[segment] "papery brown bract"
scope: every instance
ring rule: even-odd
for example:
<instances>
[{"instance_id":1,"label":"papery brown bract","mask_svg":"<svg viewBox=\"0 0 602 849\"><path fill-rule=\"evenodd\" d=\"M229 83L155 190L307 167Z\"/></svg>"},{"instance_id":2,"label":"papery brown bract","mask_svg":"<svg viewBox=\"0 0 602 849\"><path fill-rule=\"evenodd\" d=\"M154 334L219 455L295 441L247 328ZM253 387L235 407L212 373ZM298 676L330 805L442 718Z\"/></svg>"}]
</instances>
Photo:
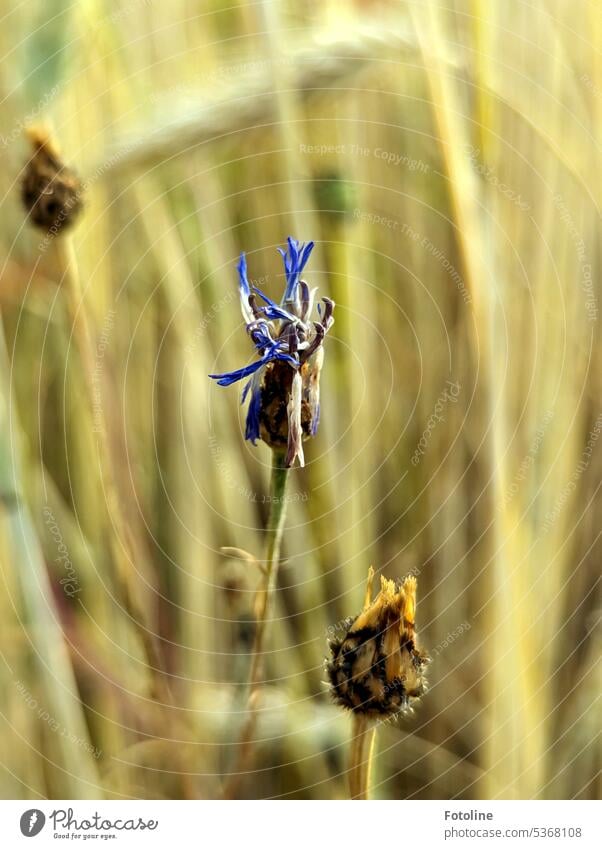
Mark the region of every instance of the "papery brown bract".
<instances>
[{"instance_id":1,"label":"papery brown bract","mask_svg":"<svg viewBox=\"0 0 602 849\"><path fill-rule=\"evenodd\" d=\"M287 448L289 435L289 414L288 407L292 392L294 372L286 363L276 362L267 365L261 387L260 437L271 448ZM301 427L303 440L315 435L315 425L319 412L319 375L324 352L320 348L314 357L299 368L302 385L301 402Z\"/></svg>"}]
</instances>

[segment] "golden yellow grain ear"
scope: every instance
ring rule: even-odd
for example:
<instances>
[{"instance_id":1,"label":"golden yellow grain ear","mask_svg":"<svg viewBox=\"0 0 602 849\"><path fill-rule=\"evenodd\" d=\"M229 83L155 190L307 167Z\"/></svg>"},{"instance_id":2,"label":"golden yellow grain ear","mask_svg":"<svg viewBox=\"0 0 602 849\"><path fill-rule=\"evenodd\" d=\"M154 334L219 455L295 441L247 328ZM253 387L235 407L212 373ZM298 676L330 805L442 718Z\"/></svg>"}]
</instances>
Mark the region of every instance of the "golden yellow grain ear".
<instances>
[{"instance_id":1,"label":"golden yellow grain ear","mask_svg":"<svg viewBox=\"0 0 602 849\"><path fill-rule=\"evenodd\" d=\"M370 606L372 599L373 584L375 575L375 571L373 567L374 566L370 566L368 572L364 602L363 609L366 610Z\"/></svg>"}]
</instances>

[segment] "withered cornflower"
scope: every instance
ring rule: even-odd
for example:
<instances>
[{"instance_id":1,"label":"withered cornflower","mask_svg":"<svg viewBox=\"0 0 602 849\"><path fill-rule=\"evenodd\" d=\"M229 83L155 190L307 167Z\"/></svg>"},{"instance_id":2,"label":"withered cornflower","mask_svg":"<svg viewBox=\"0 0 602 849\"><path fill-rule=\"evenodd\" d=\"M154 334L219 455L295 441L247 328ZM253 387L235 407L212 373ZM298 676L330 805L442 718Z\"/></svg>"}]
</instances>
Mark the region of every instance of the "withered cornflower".
<instances>
[{"instance_id":1,"label":"withered cornflower","mask_svg":"<svg viewBox=\"0 0 602 849\"><path fill-rule=\"evenodd\" d=\"M405 577L400 583L381 577L381 588L375 599L371 600L374 570L370 568L365 601L362 612L354 619L346 620L344 637L330 641L331 658L326 667L335 701L343 707L371 719L387 717L410 710L413 702L426 691L425 668L430 659L426 653L418 647L415 625L416 593L417 582L414 576Z\"/></svg>"},{"instance_id":2,"label":"withered cornflower","mask_svg":"<svg viewBox=\"0 0 602 849\"><path fill-rule=\"evenodd\" d=\"M21 189L22 201L32 223L37 227L55 235L71 226L77 218L83 208L82 185L76 173L64 164L57 146L46 129L41 127L29 127L27 132L32 148L32 153L24 170Z\"/></svg>"},{"instance_id":3,"label":"withered cornflower","mask_svg":"<svg viewBox=\"0 0 602 849\"><path fill-rule=\"evenodd\" d=\"M334 301L323 297L323 308L317 307L319 321L311 320L317 289L313 289L300 277L314 247L313 241L303 245L289 236L288 250L278 249L283 258L286 282L284 294L280 304L276 303L257 287L248 282L245 253L241 254L238 266L241 308L247 331L259 355L259 360L229 373L209 375L224 387L249 377L242 393L242 403L249 396L245 438L254 444L260 438L273 449L285 452L285 467L291 467L296 459L304 466L303 439L316 434L320 415L319 382L324 353L322 345L325 335L333 324Z\"/></svg>"}]
</instances>

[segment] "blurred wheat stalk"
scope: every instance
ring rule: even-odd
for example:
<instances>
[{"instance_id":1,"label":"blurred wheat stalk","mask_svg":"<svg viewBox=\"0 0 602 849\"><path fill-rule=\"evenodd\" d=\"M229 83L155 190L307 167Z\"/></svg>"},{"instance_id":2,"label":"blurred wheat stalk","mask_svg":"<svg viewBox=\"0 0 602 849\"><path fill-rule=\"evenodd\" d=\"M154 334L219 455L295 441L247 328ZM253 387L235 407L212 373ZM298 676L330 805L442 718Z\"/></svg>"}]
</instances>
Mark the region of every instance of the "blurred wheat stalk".
<instances>
[{"instance_id":1,"label":"blurred wheat stalk","mask_svg":"<svg viewBox=\"0 0 602 849\"><path fill-rule=\"evenodd\" d=\"M215 796L231 752L232 709L243 682L252 627L253 574L218 553L223 544L259 552L266 514L267 456L248 453L234 425L236 400L215 402L206 378L238 324L230 297L235 259L244 245L261 245L252 265L266 270L262 289L279 292L277 246L288 232L309 232L319 243L312 280L333 293L340 314L322 397L328 409L312 462L298 478L299 499L289 504L289 529L269 652L268 701L259 718L260 758L243 791L252 796L342 797L346 741L321 683L326 631L352 610L369 561L382 563L386 574L420 573L422 640L435 649L429 698L413 722L383 732L372 786L376 797L589 797L599 793L596 713L599 630L600 400L600 188L597 182L602 109L601 22L593 4L456 2L379 6L378 25L369 2L311 4L301 11L283 3L204 8L192 18L186 4L121 3L110 13L96 0L74 5L55 0L14 11L1 34L3 228L0 291L7 357L2 368L3 428L1 491L2 796L176 796L183 776L197 796ZM150 699L151 681L135 628L118 603L106 552L104 496L88 431L79 425L83 388L76 383L60 271L23 223L16 183L25 153L21 127L38 113L50 116L86 180L89 207L75 238L86 302L95 318L103 411L110 418L128 527L148 555L140 564L141 603L160 638L182 723L165 728ZM63 544L81 592L67 598ZM457 399L442 394L448 380L460 387ZM444 421L428 425L439 403Z\"/></svg>"}]
</instances>

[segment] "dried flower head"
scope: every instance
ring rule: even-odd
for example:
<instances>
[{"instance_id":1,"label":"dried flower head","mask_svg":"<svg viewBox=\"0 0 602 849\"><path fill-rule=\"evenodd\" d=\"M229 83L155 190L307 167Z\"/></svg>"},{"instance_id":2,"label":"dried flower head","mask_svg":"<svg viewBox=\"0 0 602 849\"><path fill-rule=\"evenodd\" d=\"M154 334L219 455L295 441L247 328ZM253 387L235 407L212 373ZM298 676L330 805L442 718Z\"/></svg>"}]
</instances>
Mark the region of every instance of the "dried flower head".
<instances>
[{"instance_id":1,"label":"dried flower head","mask_svg":"<svg viewBox=\"0 0 602 849\"><path fill-rule=\"evenodd\" d=\"M323 308L318 307L319 321L311 321L316 290L310 288L301 275L314 246L313 242L302 244L289 237L287 251L279 249L284 261L286 284L284 295L279 306L258 288L249 284L245 254L241 254L238 267L241 307L247 330L261 358L250 365L228 373L209 375L223 387L248 377L242 396L243 403L250 394L245 438L255 443L259 437L273 449L286 451L285 465L290 468L296 458L304 465L303 439L316 434L320 416L319 382L324 353L322 346L323 339L333 323L334 301L323 297Z\"/></svg>"},{"instance_id":2,"label":"dried flower head","mask_svg":"<svg viewBox=\"0 0 602 849\"><path fill-rule=\"evenodd\" d=\"M74 172L63 163L59 151L46 130L37 127L28 129L28 135L33 149L31 157L26 165L22 182L22 201L32 223L41 229L55 233L72 225L82 208L82 188L80 180Z\"/></svg>"},{"instance_id":3,"label":"dried flower head","mask_svg":"<svg viewBox=\"0 0 602 849\"><path fill-rule=\"evenodd\" d=\"M430 659L418 646L415 625L416 593L416 577L408 576L399 583L381 577L381 588L375 599L371 601L374 570L370 567L363 611L354 619L345 621L346 632L343 638L330 641L331 658L326 666L334 698L339 705L370 718L382 718L410 710L412 705L426 690L425 668Z\"/></svg>"}]
</instances>

